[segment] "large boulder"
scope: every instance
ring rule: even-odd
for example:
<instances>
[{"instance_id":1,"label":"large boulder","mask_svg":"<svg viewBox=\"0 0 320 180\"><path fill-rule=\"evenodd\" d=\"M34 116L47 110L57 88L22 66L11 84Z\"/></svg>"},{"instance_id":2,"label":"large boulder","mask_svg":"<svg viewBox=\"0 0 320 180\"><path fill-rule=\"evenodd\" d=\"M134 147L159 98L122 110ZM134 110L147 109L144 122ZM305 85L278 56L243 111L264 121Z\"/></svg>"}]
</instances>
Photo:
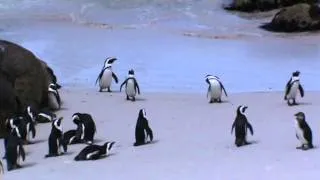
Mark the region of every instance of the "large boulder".
<instances>
[{"instance_id":1,"label":"large boulder","mask_svg":"<svg viewBox=\"0 0 320 180\"><path fill-rule=\"evenodd\" d=\"M45 108L48 92L48 86L50 82L57 80L51 68L44 62L38 59L33 53L26 49L14 43L4 40L0 40L0 87L0 134L4 131L2 126L8 115L15 113L15 112L24 110L28 105L30 105L37 109Z\"/></svg>"},{"instance_id":2,"label":"large boulder","mask_svg":"<svg viewBox=\"0 0 320 180\"><path fill-rule=\"evenodd\" d=\"M295 4L302 3L308 3L310 4L315 3L318 1L316 0L232 0L232 3L226 6L225 9L230 10L234 10L246 12L261 11L266 11L277 8L291 6Z\"/></svg>"},{"instance_id":3,"label":"large boulder","mask_svg":"<svg viewBox=\"0 0 320 180\"><path fill-rule=\"evenodd\" d=\"M270 23L265 24L260 27L262 28L270 31L279 32L295 32L308 31L319 30L320 28L320 9L316 4L312 5L304 3L300 3L302 4L297 4L292 6L281 9L274 17Z\"/></svg>"},{"instance_id":4,"label":"large boulder","mask_svg":"<svg viewBox=\"0 0 320 180\"><path fill-rule=\"evenodd\" d=\"M8 41L0 40L0 47L4 47L5 51L1 66L1 70L9 75L13 79L14 83L14 88L21 102L23 108L29 105L31 105L37 108L42 102L43 97L47 94L48 83L49 84L46 71L43 67L41 62L33 53L26 49L18 45Z\"/></svg>"},{"instance_id":5,"label":"large boulder","mask_svg":"<svg viewBox=\"0 0 320 180\"><path fill-rule=\"evenodd\" d=\"M13 84L13 82L9 80L11 79L5 73L0 71L0 138L4 137L7 132L4 130L6 130L5 125L5 120L10 116L16 112L19 111L20 107L18 106L20 105L19 100L16 95L15 92Z\"/></svg>"}]
</instances>

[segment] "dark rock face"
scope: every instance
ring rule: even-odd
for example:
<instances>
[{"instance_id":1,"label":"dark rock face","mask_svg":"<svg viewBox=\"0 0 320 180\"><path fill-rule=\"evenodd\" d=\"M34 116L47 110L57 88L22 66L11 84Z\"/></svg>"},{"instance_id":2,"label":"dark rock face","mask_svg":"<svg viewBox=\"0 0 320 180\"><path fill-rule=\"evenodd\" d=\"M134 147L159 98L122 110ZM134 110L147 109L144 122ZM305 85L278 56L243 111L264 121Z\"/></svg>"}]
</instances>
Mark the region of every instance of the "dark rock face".
<instances>
[{"instance_id":1,"label":"dark rock face","mask_svg":"<svg viewBox=\"0 0 320 180\"><path fill-rule=\"evenodd\" d=\"M308 3L310 4L315 3L318 1L316 0L233 0L233 2L228 6L224 8L227 10L234 10L246 12L261 11L266 11L282 7L291 6L295 4L302 3Z\"/></svg>"},{"instance_id":2,"label":"dark rock face","mask_svg":"<svg viewBox=\"0 0 320 180\"><path fill-rule=\"evenodd\" d=\"M297 4L292 6L281 9L274 17L271 22L261 26L261 28L271 31L278 32L296 32L309 31L320 30L320 8L316 5L312 5L304 3L300 3L302 4Z\"/></svg>"},{"instance_id":3,"label":"dark rock face","mask_svg":"<svg viewBox=\"0 0 320 180\"><path fill-rule=\"evenodd\" d=\"M14 43L4 40L0 40L0 112L0 137L5 133L5 129L3 129L3 125L7 117L19 111L23 111L29 104L36 109L44 108L47 104L43 103L46 101L48 94L48 86L50 82L57 81L53 71L49 73L47 64L37 58L33 53L26 49Z\"/></svg>"}]
</instances>

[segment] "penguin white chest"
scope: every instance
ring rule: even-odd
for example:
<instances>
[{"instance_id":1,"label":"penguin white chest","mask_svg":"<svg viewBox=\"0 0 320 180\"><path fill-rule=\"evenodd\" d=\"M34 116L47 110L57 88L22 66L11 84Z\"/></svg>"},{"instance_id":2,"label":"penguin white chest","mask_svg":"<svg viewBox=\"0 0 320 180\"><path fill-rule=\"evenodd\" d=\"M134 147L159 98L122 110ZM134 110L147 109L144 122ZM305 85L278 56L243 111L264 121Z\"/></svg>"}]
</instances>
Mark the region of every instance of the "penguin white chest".
<instances>
[{"instance_id":1,"label":"penguin white chest","mask_svg":"<svg viewBox=\"0 0 320 180\"><path fill-rule=\"evenodd\" d=\"M60 107L57 97L56 98L55 94L49 92L48 97L48 103L49 107L55 110L59 109Z\"/></svg>"},{"instance_id":2,"label":"penguin white chest","mask_svg":"<svg viewBox=\"0 0 320 180\"><path fill-rule=\"evenodd\" d=\"M208 92L210 96L210 99L216 99L221 98L222 90L220 84L217 80L213 80L211 81L210 82L210 92Z\"/></svg>"},{"instance_id":3,"label":"penguin white chest","mask_svg":"<svg viewBox=\"0 0 320 180\"><path fill-rule=\"evenodd\" d=\"M106 69L103 74L100 80L100 87L104 89L107 88L111 86L112 78L112 71L108 69Z\"/></svg>"},{"instance_id":4,"label":"penguin white chest","mask_svg":"<svg viewBox=\"0 0 320 180\"><path fill-rule=\"evenodd\" d=\"M295 122L295 126L297 138L299 139L302 144L308 144L307 140L304 138L304 134L302 129L300 127L298 122L296 120Z\"/></svg>"},{"instance_id":5,"label":"penguin white chest","mask_svg":"<svg viewBox=\"0 0 320 180\"><path fill-rule=\"evenodd\" d=\"M127 82L126 87L126 94L131 97L135 96L136 94L135 84L133 79L129 79Z\"/></svg>"},{"instance_id":6,"label":"penguin white chest","mask_svg":"<svg viewBox=\"0 0 320 180\"><path fill-rule=\"evenodd\" d=\"M287 96L288 99L292 99L296 97L299 85L299 82L294 82L292 85L290 90Z\"/></svg>"}]
</instances>

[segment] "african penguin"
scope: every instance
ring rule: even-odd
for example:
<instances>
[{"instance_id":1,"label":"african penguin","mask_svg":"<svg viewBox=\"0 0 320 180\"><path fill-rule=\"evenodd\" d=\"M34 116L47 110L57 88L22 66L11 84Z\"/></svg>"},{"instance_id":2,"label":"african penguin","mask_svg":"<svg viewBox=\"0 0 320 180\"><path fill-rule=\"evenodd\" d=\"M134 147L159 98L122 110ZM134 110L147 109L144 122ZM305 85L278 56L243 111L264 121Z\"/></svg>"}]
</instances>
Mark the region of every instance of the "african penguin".
<instances>
[{"instance_id":1,"label":"african penguin","mask_svg":"<svg viewBox=\"0 0 320 180\"><path fill-rule=\"evenodd\" d=\"M297 139L301 142L302 145L299 147L296 148L298 149L307 150L313 148L312 137L312 131L311 129L306 121L305 115L303 112L299 112L295 114L296 120L295 118L295 123L296 135Z\"/></svg>"},{"instance_id":2,"label":"african penguin","mask_svg":"<svg viewBox=\"0 0 320 180\"><path fill-rule=\"evenodd\" d=\"M106 142L105 144L101 146L99 145L89 145L87 146L83 149L80 152L74 159L76 161L92 160L96 160L102 157L103 156L108 156L112 147L113 146L115 142Z\"/></svg>"},{"instance_id":3,"label":"african penguin","mask_svg":"<svg viewBox=\"0 0 320 180\"><path fill-rule=\"evenodd\" d=\"M77 131L76 138L79 138L80 135L80 138L81 142L85 143L92 144L94 140L94 136L96 132L96 126L94 121L91 115L86 113L82 113L76 112L78 113L74 113L72 117L73 122L77 125Z\"/></svg>"},{"instance_id":4,"label":"african penguin","mask_svg":"<svg viewBox=\"0 0 320 180\"><path fill-rule=\"evenodd\" d=\"M62 142L64 142L63 137L62 120L63 118L61 117L58 119L53 120L52 125L51 132L49 138L48 137L49 153L44 157L54 157L58 156L63 155L63 153L61 149L62 146L65 153L66 151L67 153L67 145Z\"/></svg>"},{"instance_id":5,"label":"african penguin","mask_svg":"<svg viewBox=\"0 0 320 180\"><path fill-rule=\"evenodd\" d=\"M135 98L137 91L139 95L140 93L140 89L136 79L134 76L134 70L132 69L128 71L128 78L121 84L120 89L120 93L123 86L123 85L127 85L125 86L126 90L125 88L126 94L126 99L129 100L130 100L130 97L132 101L135 101Z\"/></svg>"},{"instance_id":6,"label":"african penguin","mask_svg":"<svg viewBox=\"0 0 320 180\"><path fill-rule=\"evenodd\" d=\"M29 115L25 114L15 114L8 119L6 125L7 123L7 128L10 132L10 129L17 128L18 128L21 135L21 139L23 140L24 144L29 144L31 143L30 140L32 135L32 138L35 138L36 132L35 125L33 121L29 117Z\"/></svg>"},{"instance_id":7,"label":"african penguin","mask_svg":"<svg viewBox=\"0 0 320 180\"><path fill-rule=\"evenodd\" d=\"M227 98L227 96L228 96L226 91L224 87L219 78L219 77L211 75L207 75L206 78L206 82L208 83L209 87L208 86L207 96L209 99L209 103L218 102L220 103L221 102L222 90L223 90Z\"/></svg>"},{"instance_id":8,"label":"african penguin","mask_svg":"<svg viewBox=\"0 0 320 180\"><path fill-rule=\"evenodd\" d=\"M61 106L61 101L59 93L56 85L52 83L50 85L49 83L48 92L48 105L50 109L55 110L59 110Z\"/></svg>"},{"instance_id":9,"label":"african penguin","mask_svg":"<svg viewBox=\"0 0 320 180\"><path fill-rule=\"evenodd\" d=\"M144 108L139 110L139 113L135 129L135 140L134 146L144 145L145 144L153 141L153 132L151 128L149 127L145 109ZM149 141L148 139L149 136Z\"/></svg>"},{"instance_id":10,"label":"african penguin","mask_svg":"<svg viewBox=\"0 0 320 180\"><path fill-rule=\"evenodd\" d=\"M252 136L254 134L253 129L251 125L248 121L245 114L244 114L246 110L249 107L241 105L237 107L237 114L235 120L232 125L231 134L232 134L234 127L235 129L235 137L236 137L235 141L235 145L238 147L250 144L247 140L246 138L247 136L247 129L249 129L251 133Z\"/></svg>"},{"instance_id":11,"label":"african penguin","mask_svg":"<svg viewBox=\"0 0 320 180\"><path fill-rule=\"evenodd\" d=\"M61 85L57 83L57 78L53 71L50 67L47 66L46 71L47 69L48 74L50 75L52 79L52 83L56 85L54 86L58 87L56 88L59 89L61 88Z\"/></svg>"},{"instance_id":12,"label":"african penguin","mask_svg":"<svg viewBox=\"0 0 320 180\"><path fill-rule=\"evenodd\" d=\"M23 143L20 137L21 137L19 130L16 126L10 133L8 137L6 139L7 143L5 147L5 155L7 163L7 170L10 171L16 169L21 168L20 162L22 157L23 162L24 160L25 162L25 151L23 147Z\"/></svg>"},{"instance_id":13,"label":"african penguin","mask_svg":"<svg viewBox=\"0 0 320 180\"><path fill-rule=\"evenodd\" d=\"M112 70L112 66L113 62L117 60L117 59L113 57L110 57L106 59L103 67L96 81L96 85L99 80L99 85L100 87L99 92L101 92L105 89L107 88L109 93L110 91L111 93L111 86L112 78L114 79L116 83L118 83L118 79L116 75Z\"/></svg>"},{"instance_id":14,"label":"african penguin","mask_svg":"<svg viewBox=\"0 0 320 180\"><path fill-rule=\"evenodd\" d=\"M296 100L297 91L299 90L300 92L301 97L304 97L304 90L301 84L300 83L300 76L299 78L300 72L298 71L296 71L292 73L292 76L288 82L287 82L286 86L285 90L286 89L285 93L284 100L287 100L287 104L290 106L293 105L297 105Z\"/></svg>"}]
</instances>

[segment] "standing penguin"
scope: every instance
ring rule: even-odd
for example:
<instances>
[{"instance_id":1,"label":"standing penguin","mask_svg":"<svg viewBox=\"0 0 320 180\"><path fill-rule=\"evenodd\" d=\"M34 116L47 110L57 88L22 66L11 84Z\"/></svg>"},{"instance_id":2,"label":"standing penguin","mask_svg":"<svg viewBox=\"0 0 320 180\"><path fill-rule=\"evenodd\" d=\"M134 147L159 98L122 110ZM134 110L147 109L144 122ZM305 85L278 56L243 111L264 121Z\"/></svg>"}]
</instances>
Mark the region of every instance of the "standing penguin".
<instances>
[{"instance_id":1,"label":"standing penguin","mask_svg":"<svg viewBox=\"0 0 320 180\"><path fill-rule=\"evenodd\" d=\"M6 143L5 150L5 155L7 163L7 170L10 171L16 169L21 168L20 162L22 157L23 162L25 159L25 151L23 147L23 143L22 142L20 133L18 128L16 127L14 128L13 128L9 135L6 139L7 145Z\"/></svg>"},{"instance_id":2,"label":"standing penguin","mask_svg":"<svg viewBox=\"0 0 320 180\"><path fill-rule=\"evenodd\" d=\"M24 144L30 144L31 134L33 139L34 137L35 139L36 132L35 125L33 121L29 117L29 115L25 114L16 114L12 116L7 120L7 128L9 131L10 132L13 128L17 128L19 131L21 136L21 140L23 140Z\"/></svg>"},{"instance_id":3,"label":"standing penguin","mask_svg":"<svg viewBox=\"0 0 320 180\"><path fill-rule=\"evenodd\" d=\"M135 101L135 98L137 91L139 95L140 93L140 89L136 79L134 76L134 70L132 69L130 70L129 70L128 74L128 78L121 84L120 89L120 93L122 88L122 87L125 83L126 87L125 88L126 94L126 98L128 101L131 97L132 101Z\"/></svg>"},{"instance_id":4,"label":"standing penguin","mask_svg":"<svg viewBox=\"0 0 320 180\"><path fill-rule=\"evenodd\" d=\"M300 72L298 71L296 71L292 73L292 75L291 79L287 82L286 86L286 90L284 98L285 101L286 99L289 106L293 105L297 105L296 100L297 91L299 90L300 92L301 97L304 97L304 90L301 84L300 83L300 76L299 78Z\"/></svg>"},{"instance_id":5,"label":"standing penguin","mask_svg":"<svg viewBox=\"0 0 320 180\"><path fill-rule=\"evenodd\" d=\"M48 105L50 109L55 110L59 110L61 106L61 101L59 93L56 85L52 83L50 85L49 83L48 92Z\"/></svg>"},{"instance_id":6,"label":"standing penguin","mask_svg":"<svg viewBox=\"0 0 320 180\"><path fill-rule=\"evenodd\" d=\"M295 123L296 135L297 139L301 142L302 145L299 147L296 148L298 149L307 150L312 148L314 147L312 141L312 133L311 129L305 119L305 115L303 112L299 112L295 114L296 120L295 118Z\"/></svg>"},{"instance_id":7,"label":"standing penguin","mask_svg":"<svg viewBox=\"0 0 320 180\"><path fill-rule=\"evenodd\" d=\"M136 125L135 132L135 137L136 143L135 141L134 146L138 146L143 145L145 144L153 141L153 132L151 128L149 127L145 109L140 109ZM149 140L148 142L148 138L149 136Z\"/></svg>"},{"instance_id":8,"label":"standing penguin","mask_svg":"<svg viewBox=\"0 0 320 180\"><path fill-rule=\"evenodd\" d=\"M61 149L62 146L65 153L66 151L67 153L67 145L63 143L63 138L62 119L64 118L60 117L59 119L55 119L52 123L52 127L50 135L48 141L49 149L49 153L44 157L54 157L62 155L63 153Z\"/></svg>"},{"instance_id":9,"label":"standing penguin","mask_svg":"<svg viewBox=\"0 0 320 180\"><path fill-rule=\"evenodd\" d=\"M247 129L249 128L252 136L253 134L253 129L251 125L248 121L245 114L244 114L246 110L249 107L245 106L242 105L237 108L237 114L234 123L232 124L231 135L235 127L235 137L236 137L235 141L235 145L238 147L245 145L252 144L246 141L248 140L246 139L247 135Z\"/></svg>"},{"instance_id":10,"label":"standing penguin","mask_svg":"<svg viewBox=\"0 0 320 180\"><path fill-rule=\"evenodd\" d=\"M209 97L209 103L217 102L221 103L222 89L227 97L228 96L226 91L224 87L219 78L220 77L209 75L206 76L206 81L208 84L209 85L207 93L207 97Z\"/></svg>"},{"instance_id":11,"label":"standing penguin","mask_svg":"<svg viewBox=\"0 0 320 180\"><path fill-rule=\"evenodd\" d=\"M96 126L94 121L91 115L86 113L81 113L77 112L79 113L74 113L72 117L73 121L77 126L78 127L77 130L76 138L81 140L81 141L85 143L92 144L94 140L94 136L96 132Z\"/></svg>"},{"instance_id":12,"label":"standing penguin","mask_svg":"<svg viewBox=\"0 0 320 180\"><path fill-rule=\"evenodd\" d=\"M101 146L99 145L89 145L87 146L83 149L81 151L74 159L76 161L92 160L96 160L102 157L103 156L108 156L112 147L113 146L115 142L106 142L105 144Z\"/></svg>"},{"instance_id":13,"label":"standing penguin","mask_svg":"<svg viewBox=\"0 0 320 180\"><path fill-rule=\"evenodd\" d=\"M110 57L106 59L103 67L96 81L96 85L99 80L99 85L100 87L99 92L101 92L105 89L107 88L109 93L110 91L111 93L111 86L112 78L114 79L116 83L118 83L118 79L116 75L112 70L112 66L113 62L117 60L117 59L113 57Z\"/></svg>"}]
</instances>

